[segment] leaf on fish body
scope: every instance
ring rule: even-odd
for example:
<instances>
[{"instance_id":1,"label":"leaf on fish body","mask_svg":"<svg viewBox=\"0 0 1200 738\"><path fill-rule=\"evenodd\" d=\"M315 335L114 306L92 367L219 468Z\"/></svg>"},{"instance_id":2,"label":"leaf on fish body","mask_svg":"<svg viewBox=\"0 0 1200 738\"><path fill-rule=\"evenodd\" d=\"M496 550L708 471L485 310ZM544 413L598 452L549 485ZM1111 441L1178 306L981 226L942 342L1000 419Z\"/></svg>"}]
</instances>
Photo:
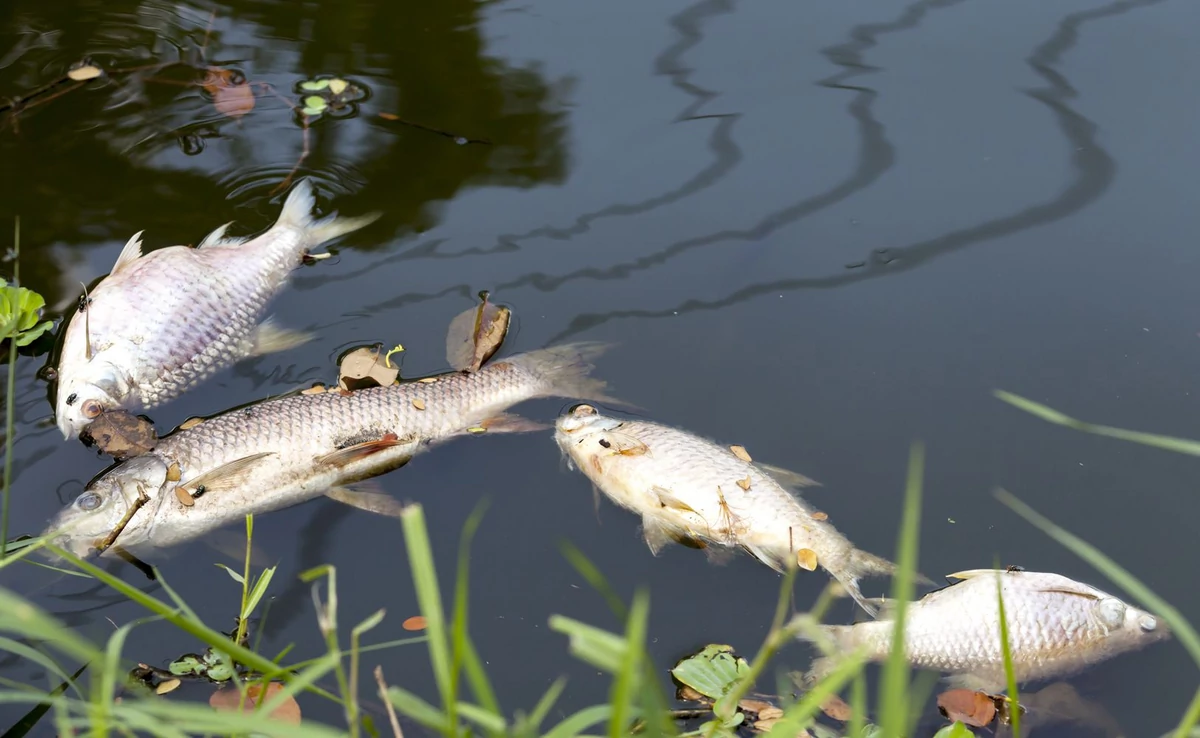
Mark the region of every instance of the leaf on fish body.
<instances>
[{"instance_id":1,"label":"leaf on fish body","mask_svg":"<svg viewBox=\"0 0 1200 738\"><path fill-rule=\"evenodd\" d=\"M195 500L191 493L184 486L177 486L175 489L176 496L179 502L186 507L191 507L195 505Z\"/></svg>"},{"instance_id":2,"label":"leaf on fish body","mask_svg":"<svg viewBox=\"0 0 1200 738\"><path fill-rule=\"evenodd\" d=\"M475 372L498 351L508 331L512 311L505 307L489 302L487 291L480 293L481 304L463 312L453 319L447 332L446 355L449 364L457 371Z\"/></svg>"},{"instance_id":3,"label":"leaf on fish body","mask_svg":"<svg viewBox=\"0 0 1200 738\"><path fill-rule=\"evenodd\" d=\"M937 700L938 708L942 715L952 722L957 722L976 727L983 727L989 725L995 717L997 712L996 706L992 697L986 693L967 689L952 689L938 695Z\"/></svg>"},{"instance_id":4,"label":"leaf on fish body","mask_svg":"<svg viewBox=\"0 0 1200 738\"><path fill-rule=\"evenodd\" d=\"M820 511L815 511L810 514L810 516L813 520L822 521L828 520L828 514Z\"/></svg>"},{"instance_id":5,"label":"leaf on fish body","mask_svg":"<svg viewBox=\"0 0 1200 738\"><path fill-rule=\"evenodd\" d=\"M74 65L67 71L67 77L74 81L86 81L100 77L104 70L95 65L84 61Z\"/></svg>"},{"instance_id":6,"label":"leaf on fish body","mask_svg":"<svg viewBox=\"0 0 1200 738\"><path fill-rule=\"evenodd\" d=\"M204 494L224 491L236 488L243 484L250 471L260 462L267 457L275 455L275 452L264 452L237 459L198 476L181 485L177 490L186 489L191 497L200 495L202 488Z\"/></svg>"},{"instance_id":7,"label":"leaf on fish body","mask_svg":"<svg viewBox=\"0 0 1200 738\"><path fill-rule=\"evenodd\" d=\"M717 700L725 696L738 680L750 671L750 666L745 659L737 656L731 646L719 644L710 644L698 652L679 661L671 670L672 676L681 683L712 699Z\"/></svg>"},{"instance_id":8,"label":"leaf on fish body","mask_svg":"<svg viewBox=\"0 0 1200 738\"><path fill-rule=\"evenodd\" d=\"M187 430L195 427L206 421L204 418L196 417L186 419L179 427L179 430Z\"/></svg>"},{"instance_id":9,"label":"leaf on fish body","mask_svg":"<svg viewBox=\"0 0 1200 738\"><path fill-rule=\"evenodd\" d=\"M181 478L181 468L178 462L174 462L167 468L166 479L167 481L178 482Z\"/></svg>"},{"instance_id":10,"label":"leaf on fish body","mask_svg":"<svg viewBox=\"0 0 1200 738\"><path fill-rule=\"evenodd\" d=\"M748 462L752 461L751 457L743 446L739 445L733 445L729 447L731 451L735 456L743 461Z\"/></svg>"},{"instance_id":11,"label":"leaf on fish body","mask_svg":"<svg viewBox=\"0 0 1200 738\"><path fill-rule=\"evenodd\" d=\"M101 414L87 426L81 434L83 442L89 446L94 445L101 451L120 461L149 452L157 445L158 437L153 424L143 416L136 416L124 410L111 410Z\"/></svg>"},{"instance_id":12,"label":"leaf on fish body","mask_svg":"<svg viewBox=\"0 0 1200 738\"><path fill-rule=\"evenodd\" d=\"M382 351L382 344L357 348L345 354L339 363L339 388L350 391L376 386L388 386L394 384L399 374L399 366L391 366L386 356Z\"/></svg>"},{"instance_id":13,"label":"leaf on fish body","mask_svg":"<svg viewBox=\"0 0 1200 738\"><path fill-rule=\"evenodd\" d=\"M426 377L415 380L420 383L429 384L439 381L439 377Z\"/></svg>"},{"instance_id":14,"label":"leaf on fish body","mask_svg":"<svg viewBox=\"0 0 1200 738\"><path fill-rule=\"evenodd\" d=\"M467 432L474 434L482 434L487 432L486 428L479 426L474 426L467 428Z\"/></svg>"},{"instance_id":15,"label":"leaf on fish body","mask_svg":"<svg viewBox=\"0 0 1200 738\"><path fill-rule=\"evenodd\" d=\"M371 455L391 448L409 443L411 439L407 436L402 439L393 433L387 433L380 439L355 444L318 457L316 463L335 466L343 466Z\"/></svg>"},{"instance_id":16,"label":"leaf on fish body","mask_svg":"<svg viewBox=\"0 0 1200 738\"><path fill-rule=\"evenodd\" d=\"M268 684L264 693L259 683L249 684L246 689L246 697L241 710L246 713L252 713L256 711L259 704L267 702L285 687L282 682L273 681ZM212 694L209 701L210 706L219 711L237 712L242 701L239 689L231 687L223 687ZM293 725L301 725L301 712L298 704L294 698L289 696L282 704L270 713L271 718L282 723Z\"/></svg>"},{"instance_id":17,"label":"leaf on fish body","mask_svg":"<svg viewBox=\"0 0 1200 738\"><path fill-rule=\"evenodd\" d=\"M803 569L810 571L815 571L818 565L818 560L816 552L806 548L802 548L797 551L796 557L798 565Z\"/></svg>"},{"instance_id":18,"label":"leaf on fish body","mask_svg":"<svg viewBox=\"0 0 1200 738\"><path fill-rule=\"evenodd\" d=\"M551 426L511 413L501 413L484 420L477 426L482 432L495 433L509 433L534 432L548 429ZM469 428L468 432L477 432Z\"/></svg>"},{"instance_id":19,"label":"leaf on fish body","mask_svg":"<svg viewBox=\"0 0 1200 738\"><path fill-rule=\"evenodd\" d=\"M308 389L301 390L300 394L305 395L313 395L325 393L330 389L321 383L318 383Z\"/></svg>"},{"instance_id":20,"label":"leaf on fish body","mask_svg":"<svg viewBox=\"0 0 1200 738\"><path fill-rule=\"evenodd\" d=\"M749 491L751 487L751 479L749 476L745 478L737 480L736 482L739 487L745 491Z\"/></svg>"},{"instance_id":21,"label":"leaf on fish body","mask_svg":"<svg viewBox=\"0 0 1200 738\"><path fill-rule=\"evenodd\" d=\"M414 398L412 402L413 407L417 409L422 411L426 409L425 403L422 399L418 398Z\"/></svg>"},{"instance_id":22,"label":"leaf on fish body","mask_svg":"<svg viewBox=\"0 0 1200 738\"><path fill-rule=\"evenodd\" d=\"M418 615L407 618L403 621L401 625L402 628L407 631L419 631L425 629L426 625L426 617Z\"/></svg>"}]
</instances>

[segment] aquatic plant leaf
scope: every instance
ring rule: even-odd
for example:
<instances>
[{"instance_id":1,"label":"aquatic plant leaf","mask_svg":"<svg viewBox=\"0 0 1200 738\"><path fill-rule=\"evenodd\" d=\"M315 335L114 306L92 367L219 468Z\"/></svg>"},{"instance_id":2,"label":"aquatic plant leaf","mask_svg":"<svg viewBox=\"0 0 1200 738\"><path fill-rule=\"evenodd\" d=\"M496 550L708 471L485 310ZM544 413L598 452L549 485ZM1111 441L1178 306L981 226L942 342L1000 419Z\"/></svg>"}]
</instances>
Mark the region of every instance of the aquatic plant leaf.
<instances>
[{"instance_id":1,"label":"aquatic plant leaf","mask_svg":"<svg viewBox=\"0 0 1200 738\"><path fill-rule=\"evenodd\" d=\"M258 705L269 699L284 688L283 683L274 681L268 684L265 693L260 684L254 683L247 687L245 702L242 708L242 712L254 712ZM224 687L214 692L209 701L210 706L219 711L237 712L242 697L236 688ZM271 718L292 725L299 725L301 721L300 707L294 698L289 698L271 712Z\"/></svg>"},{"instance_id":2,"label":"aquatic plant leaf","mask_svg":"<svg viewBox=\"0 0 1200 738\"><path fill-rule=\"evenodd\" d=\"M382 344L376 344L372 346L360 347L345 354L339 364L339 385L343 390L350 391L376 386L386 386L394 384L399 374L399 366L390 366L390 362L381 350Z\"/></svg>"},{"instance_id":3,"label":"aquatic plant leaf","mask_svg":"<svg viewBox=\"0 0 1200 738\"><path fill-rule=\"evenodd\" d=\"M39 323L45 304L45 297L34 291L26 288L9 285L6 280L0 278L0 324L4 329L4 339L16 332L16 343L20 348L34 341L53 326L52 320Z\"/></svg>"},{"instance_id":4,"label":"aquatic plant leaf","mask_svg":"<svg viewBox=\"0 0 1200 738\"><path fill-rule=\"evenodd\" d=\"M198 659L194 656L186 655L168 665L168 669L171 673L178 676L191 675L199 675L203 674L207 667Z\"/></svg>"},{"instance_id":5,"label":"aquatic plant leaf","mask_svg":"<svg viewBox=\"0 0 1200 738\"><path fill-rule=\"evenodd\" d=\"M988 726L993 720L997 713L996 705L992 696L982 692L966 689L952 689L938 695L937 700L938 708L942 715L953 722L978 727Z\"/></svg>"},{"instance_id":6,"label":"aquatic plant leaf","mask_svg":"<svg viewBox=\"0 0 1200 738\"><path fill-rule=\"evenodd\" d=\"M746 660L737 656L729 645L710 644L699 652L680 661L671 670L671 674L681 683L712 699L719 699L725 695L739 678L749 671L750 667Z\"/></svg>"},{"instance_id":7,"label":"aquatic plant leaf","mask_svg":"<svg viewBox=\"0 0 1200 738\"><path fill-rule=\"evenodd\" d=\"M223 569L239 584L244 584L245 582L243 575L235 571L228 566L223 564L217 563L215 565Z\"/></svg>"},{"instance_id":8,"label":"aquatic plant leaf","mask_svg":"<svg viewBox=\"0 0 1200 738\"><path fill-rule=\"evenodd\" d=\"M508 308L490 302L488 293L482 291L480 304L461 313L452 320L447 334L446 353L447 361L455 370L471 372L476 371L498 351L507 333L512 313Z\"/></svg>"},{"instance_id":9,"label":"aquatic plant leaf","mask_svg":"<svg viewBox=\"0 0 1200 738\"><path fill-rule=\"evenodd\" d=\"M126 410L114 409L103 413L90 423L81 434L81 439L86 445L95 447L119 461L144 454L154 449L158 440L157 433L152 423L143 416L136 416Z\"/></svg>"},{"instance_id":10,"label":"aquatic plant leaf","mask_svg":"<svg viewBox=\"0 0 1200 738\"><path fill-rule=\"evenodd\" d=\"M934 736L934 738L975 738L975 734L961 722L956 722L939 730Z\"/></svg>"},{"instance_id":11,"label":"aquatic plant leaf","mask_svg":"<svg viewBox=\"0 0 1200 738\"><path fill-rule=\"evenodd\" d=\"M276 567L270 567L265 569L256 582L248 596L245 610L240 614L243 620L247 619L257 606L264 596L269 585L276 570Z\"/></svg>"},{"instance_id":12,"label":"aquatic plant leaf","mask_svg":"<svg viewBox=\"0 0 1200 738\"><path fill-rule=\"evenodd\" d=\"M329 87L330 81L325 79L319 80L307 80L300 83L300 89L307 91L318 91L323 90Z\"/></svg>"}]
</instances>

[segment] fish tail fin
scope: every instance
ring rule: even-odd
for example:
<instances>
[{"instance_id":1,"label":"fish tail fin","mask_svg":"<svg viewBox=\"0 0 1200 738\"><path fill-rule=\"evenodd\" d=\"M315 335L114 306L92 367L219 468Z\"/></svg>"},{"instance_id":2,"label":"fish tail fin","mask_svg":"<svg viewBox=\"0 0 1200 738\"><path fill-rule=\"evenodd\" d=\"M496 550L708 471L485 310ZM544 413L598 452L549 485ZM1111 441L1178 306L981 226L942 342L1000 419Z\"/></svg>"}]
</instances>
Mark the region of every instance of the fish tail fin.
<instances>
[{"instance_id":1,"label":"fish tail fin","mask_svg":"<svg viewBox=\"0 0 1200 738\"><path fill-rule=\"evenodd\" d=\"M892 562L883 558L858 549L853 549L845 566L830 572L846 591L849 596L866 612L873 618L878 618L879 614L878 608L872 604L863 594L859 585L859 580L864 577L893 575L896 570L896 565Z\"/></svg>"},{"instance_id":2,"label":"fish tail fin","mask_svg":"<svg viewBox=\"0 0 1200 738\"><path fill-rule=\"evenodd\" d=\"M578 342L533 351L502 360L536 376L539 385L538 397L561 397L626 404L605 394L606 382L590 376L594 360L610 348L612 344L593 342Z\"/></svg>"},{"instance_id":3,"label":"fish tail fin","mask_svg":"<svg viewBox=\"0 0 1200 738\"><path fill-rule=\"evenodd\" d=\"M797 640L817 644L825 654L815 658L807 671L802 674L800 687L808 689L825 678L838 667L844 654L852 650L854 646L854 626L818 624L811 628L804 630L797 634Z\"/></svg>"},{"instance_id":4,"label":"fish tail fin","mask_svg":"<svg viewBox=\"0 0 1200 738\"><path fill-rule=\"evenodd\" d=\"M365 227L379 218L382 213L376 212L354 217L339 216L336 211L320 219L316 219L312 214L316 204L313 185L308 177L299 180L287 197L275 226L297 230L303 235L299 242L306 251L321 244Z\"/></svg>"}]
</instances>

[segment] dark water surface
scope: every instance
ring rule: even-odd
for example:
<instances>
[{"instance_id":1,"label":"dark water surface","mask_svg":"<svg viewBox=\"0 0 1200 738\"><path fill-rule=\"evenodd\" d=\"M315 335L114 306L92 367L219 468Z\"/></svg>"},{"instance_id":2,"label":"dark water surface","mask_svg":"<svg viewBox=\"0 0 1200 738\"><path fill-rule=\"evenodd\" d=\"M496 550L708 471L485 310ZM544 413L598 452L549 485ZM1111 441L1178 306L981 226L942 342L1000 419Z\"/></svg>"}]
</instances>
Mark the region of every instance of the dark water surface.
<instances>
[{"instance_id":1,"label":"dark water surface","mask_svg":"<svg viewBox=\"0 0 1200 738\"><path fill-rule=\"evenodd\" d=\"M345 2L8 0L0 5L0 96L16 96L54 79L85 54L113 68L197 55L211 11L217 16L205 56L295 99L294 84L318 74L346 75L371 92L348 117L316 121L303 171L317 180L323 208L386 211L382 221L344 241L338 259L303 271L272 311L288 327L317 331L319 339L297 350L245 363L152 414L160 428L334 375L334 359L349 343L404 343L406 375L443 370L444 326L485 288L514 309L519 325L505 350L527 350L566 340L618 341L597 372L654 418L748 447L756 458L799 470L825 484L808 495L861 548L893 555L909 444L919 438L929 449L920 569L932 576L1002 561L1116 587L992 498L1001 485L1106 551L1195 621L1200 615L1194 563L1199 506L1194 459L1051 427L992 398L993 388L1009 389L1087 419L1174 435L1199 436L1193 379L1200 371L1196 168L1200 122L1200 7L1188 2L748 2ZM380 481L395 496L423 503L447 583L462 524L480 498L491 500L472 558L472 629L507 710L530 707L555 676L572 675L562 710L606 700L608 681L567 655L565 639L546 628L553 612L616 629L614 618L558 552L563 537L581 547L626 598L640 584L652 590L651 652L660 667L713 640L751 654L764 636L780 578L746 556L719 567L678 546L653 558L639 537L638 520L602 500L598 516L585 478L566 470L548 433L454 441ZM0 230L22 216L22 281L62 307L109 269L128 236L144 228L147 248L194 242L230 219L241 234L268 226L281 200L270 195L302 152L302 130L285 105L267 92L241 121L217 113L201 89L124 77L95 82L5 121L0 137ZM321 650L309 592L296 573L326 562L339 568L343 624L385 607L389 616L369 640L402 638L401 620L417 611L398 523L321 500L257 519L256 542L280 567L263 650L296 642L295 659ZM106 463L53 428L40 358L19 362L13 533L34 533ZM1195 669L1176 641L1108 662L1072 682L1083 694L1108 706L1129 735L1157 736L1175 723L1196 685ZM3 582L99 640L143 612L96 585L25 566L5 569ZM238 593L209 546L182 546L155 564L209 624L231 626ZM161 624L136 629L126 655L159 665L199 645ZM396 684L434 696L423 646L372 655ZM377 117L382 111L494 145L464 143ZM806 608L828 580L804 574L796 586L796 604ZM548 422L566 405L558 400L526 403L519 412ZM783 665L806 667L809 652L798 646L782 654ZM131 583L164 594L129 566L112 567ZM36 677L27 663L7 663L6 678ZM306 713L337 722L330 705L312 702Z\"/></svg>"}]
</instances>

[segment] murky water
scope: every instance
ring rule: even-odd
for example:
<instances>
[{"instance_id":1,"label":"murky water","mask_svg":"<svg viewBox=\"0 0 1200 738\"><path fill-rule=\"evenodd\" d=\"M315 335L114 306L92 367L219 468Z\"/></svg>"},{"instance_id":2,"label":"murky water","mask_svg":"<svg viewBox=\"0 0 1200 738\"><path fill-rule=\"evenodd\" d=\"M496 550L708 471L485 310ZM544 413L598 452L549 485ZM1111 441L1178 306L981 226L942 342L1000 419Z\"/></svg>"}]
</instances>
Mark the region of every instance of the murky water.
<instances>
[{"instance_id":1,"label":"murky water","mask_svg":"<svg viewBox=\"0 0 1200 738\"><path fill-rule=\"evenodd\" d=\"M1200 365L1195 185L1200 9L1187 2L876 2L518 3L236 0L219 4L10 0L0 5L0 95L16 97L55 79L84 55L113 68L169 59L240 70L260 95L240 120L220 113L185 68L92 82L2 121L0 228L22 216L22 281L62 308L109 268L127 237L144 228L147 248L194 242L229 219L244 233L265 227L278 213L277 187L306 147L302 127L285 102L304 78L340 74L370 93L351 107L313 122L301 171L319 181L323 206L387 215L345 242L338 259L303 271L273 309L283 324L320 334L305 348L243 364L153 414L160 428L333 375L335 356L353 342L404 343L406 375L443 370L444 326L485 288L514 309L519 325L506 350L529 349L572 338L619 342L598 372L654 418L748 447L757 458L796 469L825 483L809 495L861 547L893 552L909 443L921 439L929 448L920 568L931 576L1003 561L1115 587L993 499L1000 485L1102 548L1195 621L1200 615L1193 565L1198 502L1193 459L1051 427L992 398L993 388L1009 389L1089 420L1194 437ZM557 550L564 537L581 547L626 598L640 584L652 590L651 650L660 667L712 640L752 653L766 632L779 577L745 556L721 567L682 547L653 558L639 538L637 519L593 498L583 476L566 471L548 434L458 440L380 481L395 496L424 504L447 582L463 522L480 499L491 501L472 559L472 628L507 709L528 708L557 675L572 675L562 710L605 700L607 681L567 656L565 640L545 625L552 612L615 628L613 617ZM263 649L297 643L297 659L320 650L308 589L295 574L323 562L339 567L343 623L388 609L374 641L402 637L401 620L417 611L398 523L320 500L256 520L257 543L281 565ZM105 463L53 429L38 358L20 361L13 533L33 533ZM1195 687L1195 670L1176 641L1114 660L1072 681L1083 694L1107 706L1129 735L1158 735L1174 724ZM142 611L91 584L22 566L5 570L5 582L98 640ZM238 594L211 548L197 543L154 563L206 620L230 625ZM197 646L161 624L135 630L127 655L158 665ZM434 695L423 647L368 658L410 691ZM827 579L805 574L796 585L797 604L810 604ZM565 404L541 400L518 409L549 421ZM446 132L449 136L380 118L381 111ZM129 566L118 567L127 581L160 592ZM798 645L781 662L803 668L808 652ZM8 663L6 677L31 678L30 666ZM311 704L310 715L338 721L327 705Z\"/></svg>"}]
</instances>

